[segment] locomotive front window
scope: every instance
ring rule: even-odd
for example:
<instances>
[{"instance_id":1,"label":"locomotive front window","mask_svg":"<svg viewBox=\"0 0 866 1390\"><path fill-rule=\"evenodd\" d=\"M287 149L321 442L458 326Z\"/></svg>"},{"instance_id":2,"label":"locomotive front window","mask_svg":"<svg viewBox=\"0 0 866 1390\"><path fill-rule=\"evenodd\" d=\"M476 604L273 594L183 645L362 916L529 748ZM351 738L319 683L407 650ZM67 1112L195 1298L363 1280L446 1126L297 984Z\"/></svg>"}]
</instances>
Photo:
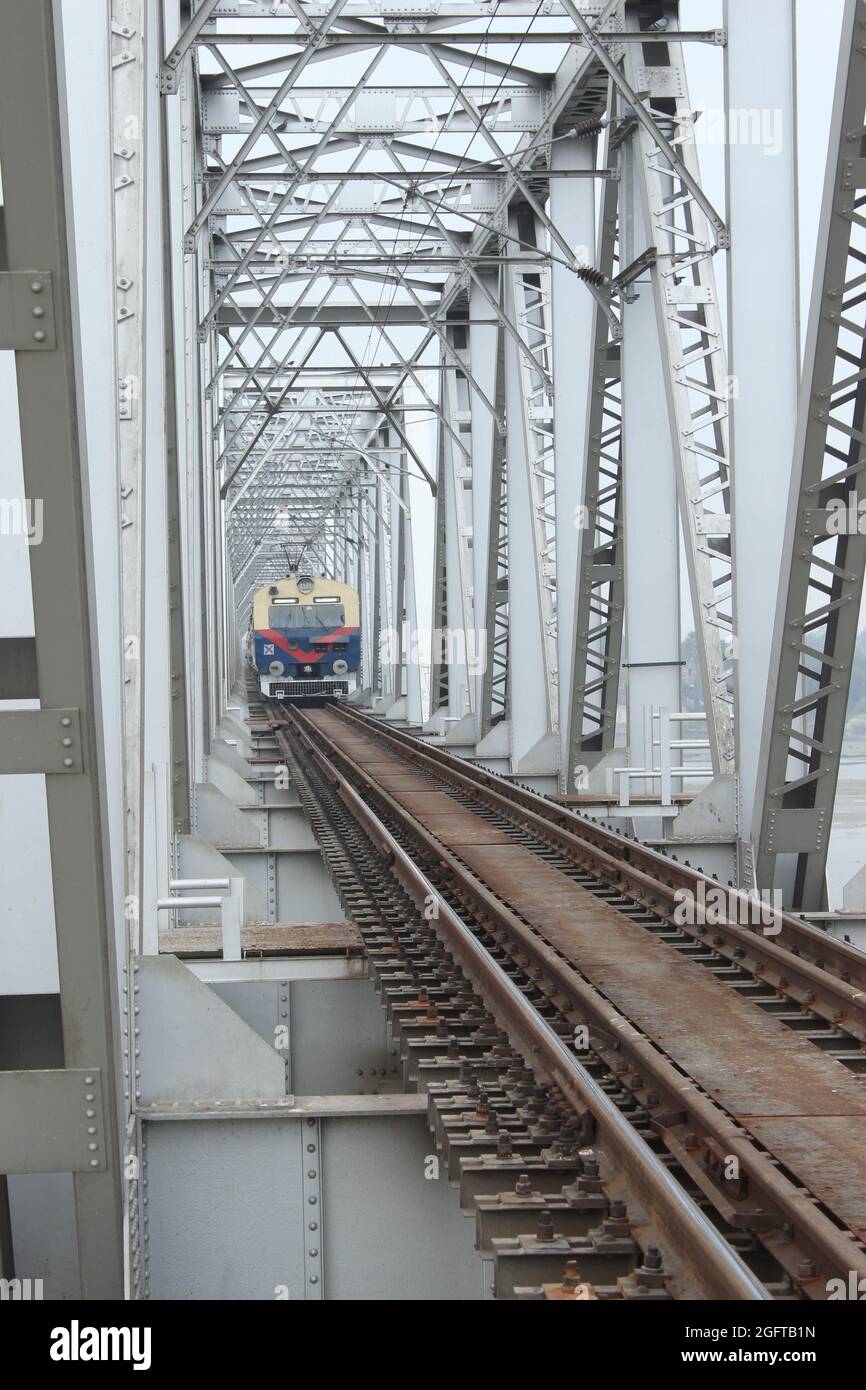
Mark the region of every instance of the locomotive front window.
<instances>
[{"instance_id":1,"label":"locomotive front window","mask_svg":"<svg viewBox=\"0 0 866 1390\"><path fill-rule=\"evenodd\" d=\"M345 621L343 604L337 602L315 603L295 606L271 605L269 609L269 626L274 629L281 630L321 628L329 629L342 627Z\"/></svg>"}]
</instances>

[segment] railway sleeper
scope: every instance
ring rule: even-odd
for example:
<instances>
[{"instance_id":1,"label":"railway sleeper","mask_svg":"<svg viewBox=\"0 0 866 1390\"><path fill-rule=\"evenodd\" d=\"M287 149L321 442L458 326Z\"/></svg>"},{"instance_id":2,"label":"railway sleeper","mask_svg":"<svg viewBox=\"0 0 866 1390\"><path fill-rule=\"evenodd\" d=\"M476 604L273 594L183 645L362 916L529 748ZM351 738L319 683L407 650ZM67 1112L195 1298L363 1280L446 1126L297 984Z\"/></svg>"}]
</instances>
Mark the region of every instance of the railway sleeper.
<instances>
[{"instance_id":1,"label":"railway sleeper","mask_svg":"<svg viewBox=\"0 0 866 1390\"><path fill-rule=\"evenodd\" d=\"M375 975L377 959L384 969L378 984L394 1030L402 1045L429 1036L433 1018L440 1050L443 1032L448 1034L447 1051L458 1052L469 1036L472 1041L471 1056L460 1056L459 1073L472 1075L474 1112L466 1113L466 1095L450 1098L449 1117L462 1105L463 1120L440 1126L444 1162L463 1199L464 1187L480 1171L489 1181L491 1164L508 1164L530 1169L534 1179L543 1173L562 1203L563 1178L556 1166L557 1144L574 1138L563 1118L574 1114L564 1099L523 1078L524 1095L509 1073L523 1066L466 980L455 991L431 987L431 978L463 979L429 925L391 878L389 891L382 891L394 924L390 932L382 929L385 915L376 899L382 886L383 862L369 851L369 841L351 817L339 814L340 804L328 786L319 780L314 796L307 783L307 799L320 807L329 800L331 815L318 817L320 825L330 821L333 834L330 844L331 857L336 854L336 841L343 841L345 859L337 888L350 893L352 859L363 861L370 876L365 876L364 891L350 896L362 898L370 921L361 929L372 947L370 962ZM635 1297L646 1291L644 1254L639 1244L631 1239L626 1257L625 1245L616 1252L617 1268L603 1273L600 1261L613 1256L586 1235L576 1249L585 1263L595 1258L598 1271L593 1277L595 1286L616 1289L622 1298L630 1288ZM516 1297L516 1269L526 1270L528 1254L555 1257L558 1267L543 1266L540 1286L566 1278L561 1240L540 1239L536 1231L512 1233L506 1238L521 1240L514 1269L506 1261L514 1255L502 1250L497 1257L497 1296ZM608 1091L657 1150L663 1150L645 1108L613 1075L604 1076L604 1061L594 1056L591 1064ZM538 983L544 972L536 971L536 979L524 978L523 986L527 994L538 999L564 1039L571 1035L571 1022L551 1005ZM504 951L480 923L476 934L502 958ZM435 1087L434 1111L445 1097L438 1082L427 1083L428 1102ZM775 1265L771 1272L779 1288L791 1292ZM485 1124L471 1124L482 1099ZM462 1006L449 1017L445 1013L458 997ZM549 1231L549 1217L539 1215L545 1237ZM521 967L509 962L515 979L521 977ZM571 1233L567 1233L565 1254L570 1253ZM510 1085L510 1093L503 1094L503 1083ZM566 1152L566 1163L576 1161ZM736 1231L725 1232L734 1241ZM574 1177L574 1169L562 1176Z\"/></svg>"}]
</instances>

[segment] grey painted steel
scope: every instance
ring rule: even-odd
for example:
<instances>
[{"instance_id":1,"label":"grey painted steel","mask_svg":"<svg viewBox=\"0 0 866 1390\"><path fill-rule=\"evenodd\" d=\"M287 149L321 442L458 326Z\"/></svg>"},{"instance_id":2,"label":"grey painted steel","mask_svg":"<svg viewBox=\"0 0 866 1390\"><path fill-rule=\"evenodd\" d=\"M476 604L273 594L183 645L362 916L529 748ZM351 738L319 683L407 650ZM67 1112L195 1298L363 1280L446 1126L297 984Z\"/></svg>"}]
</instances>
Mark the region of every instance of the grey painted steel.
<instances>
[{"instance_id":1,"label":"grey painted steel","mask_svg":"<svg viewBox=\"0 0 866 1390\"><path fill-rule=\"evenodd\" d=\"M23 8L10 2L0 6L0 158L3 168L6 263L11 270L28 270L35 264L52 274L58 346L53 351L16 353L16 363L26 494L45 499L45 542L29 551L40 698L47 708L74 708L80 712L85 772L47 778L47 799L66 1066L98 1068L104 1082L106 1168L74 1175L78 1252L83 1295L92 1298L117 1298L122 1288L120 1184L115 1091L116 1052L113 949L108 919L107 837L102 818L99 763L101 747L94 692L90 596L92 568L84 519L87 481L77 419L79 380L76 369L77 342L73 317L64 156L61 126L63 97L58 82L53 4L37 0Z\"/></svg>"},{"instance_id":2,"label":"grey painted steel","mask_svg":"<svg viewBox=\"0 0 866 1390\"><path fill-rule=\"evenodd\" d=\"M650 269L632 283L623 310L623 341L621 347L622 406L622 439L619 444L628 481L622 490L622 524L625 535L624 597L627 620L626 640L628 744L631 765L643 766L645 711L653 705L677 709L680 702L680 672L679 527L677 507L677 474L665 400L664 349L659 342ZM644 212L637 198L621 211L622 258L628 265L646 245ZM639 176L634 166L638 156L629 149L622 198L628 199ZM651 791L651 784L640 784L638 791Z\"/></svg>"},{"instance_id":3,"label":"grey painted steel","mask_svg":"<svg viewBox=\"0 0 866 1390\"><path fill-rule=\"evenodd\" d=\"M512 771L551 771L555 762L554 746L557 724L555 572L555 515L553 505L553 442L547 384L527 366L526 359L510 337L504 341L504 396L508 425L506 441L509 630L514 640L509 641L509 713ZM548 340L549 297L542 285L514 268L503 277L506 314L521 324L522 333L539 345ZM535 243L535 222L528 214L520 220L527 239ZM517 216L509 215L509 230L518 233Z\"/></svg>"},{"instance_id":4,"label":"grey painted steel","mask_svg":"<svg viewBox=\"0 0 866 1390\"><path fill-rule=\"evenodd\" d=\"M323 1199L323 1162L322 1127L318 1117L308 1116L299 1127L300 1162L302 1179L304 1298L310 1301L322 1301L325 1295L324 1254L325 1234L330 1217Z\"/></svg>"},{"instance_id":5,"label":"grey painted steel","mask_svg":"<svg viewBox=\"0 0 866 1390\"><path fill-rule=\"evenodd\" d=\"M555 262L550 271L552 337L551 358L554 365L553 420L556 530L555 537L557 589L557 678L560 788L569 789L570 722L575 684L580 679L574 669L574 635L576 610L580 602L582 551L589 538L584 526L585 471L588 463L584 446L590 408L593 358L593 326L597 314L607 322L607 313L586 293L586 287L569 268ZM551 187L550 213L576 251L592 264L594 253L595 195L591 183L554 180ZM596 139L560 139L550 152L554 167L590 171L596 163Z\"/></svg>"},{"instance_id":6,"label":"grey painted steel","mask_svg":"<svg viewBox=\"0 0 866 1390\"><path fill-rule=\"evenodd\" d=\"M9 1279L14 1278L14 1255L8 1183L6 1175L0 1175L0 1278Z\"/></svg>"},{"instance_id":7,"label":"grey painted steel","mask_svg":"<svg viewBox=\"0 0 866 1390\"><path fill-rule=\"evenodd\" d=\"M518 343L511 339L505 342L505 392L508 432L506 445L509 493L509 603L512 629L520 638L513 644L510 668L512 753L515 772L526 757L537 758L543 740L551 741L558 728L556 489L554 450L552 372L553 365L549 271L527 273L512 264L504 274L506 311L517 330ZM543 233L538 221L525 208L509 216L509 230L531 246L541 245ZM520 349L520 342L531 350L537 368Z\"/></svg>"},{"instance_id":8,"label":"grey painted steel","mask_svg":"<svg viewBox=\"0 0 866 1390\"><path fill-rule=\"evenodd\" d=\"M426 345L438 339L449 379L466 376L475 406L498 411L466 352L456 352L448 340L465 308L449 319L436 303L444 290L470 295L486 315L492 309L526 370L529 504L545 511L536 545L542 643L549 658L539 688L546 700L556 672L553 584L553 483L547 457L551 425L536 387L549 390L552 363L544 307L525 303L530 268L547 280L545 256L531 255L507 231L507 204L514 196L529 204L541 231L570 266L571 242L539 202L538 181L607 178L611 171L572 167L566 158L532 171L533 151L559 120L574 119L576 89L601 69L596 57L583 58L556 86L552 103L538 93L548 80L478 55L472 63L497 74L500 87L485 101L485 89L458 83L443 61L470 61L430 33L414 43L434 78L398 93L375 82L374 71L391 36L377 29L366 49L373 54L356 86L327 85L314 114L308 112L311 91L297 81L307 62L327 61L332 49L320 50L322 37L346 39L339 2L305 35L294 36L300 51L237 67L236 34L224 28L222 8L192 42L207 41L223 69L219 77L199 77L206 195L189 219L188 252L202 236L200 262L208 289L198 337L214 361L211 389L241 365L243 381L214 397L220 427L214 454L225 469L220 488L230 503L229 560L242 607L249 582L278 571L285 529L279 517L290 514L308 558L320 564L325 535L347 531L344 490L349 479L374 475L388 460L364 454L351 412L375 426L369 412L380 404L370 376L383 362L362 363L340 329L353 325L376 329L381 346L406 369L385 413L413 465L424 473L423 462L401 427L401 387L409 379L418 387L455 451L465 448L442 403L425 392L419 371L430 363ZM484 494L481 506L499 522L494 583L485 594L488 639L496 656L496 673L476 692L465 679L451 681L449 714L456 719L482 695L477 732L482 734L505 713L507 640L504 570L505 480L496 466L491 510ZM309 326L314 334L331 327L356 370L340 396L307 398L297 386L298 359L310 349ZM400 596L400 581L390 570L415 548L405 518L391 536L377 483L376 563L368 577L378 629ZM480 162L438 147L443 115L429 117L432 103L447 104L449 132L480 130L492 158ZM385 132L382 144L395 171L392 183L377 188L370 169L356 169L367 129ZM479 268L517 262L515 310L509 314ZM506 231L505 248L478 244L442 221L446 212L467 208L468 225ZM452 555L449 618L473 585L467 564ZM329 245L334 274L318 303L306 302ZM434 148L411 140L408 101L415 103ZM388 701L401 698L388 666L375 660L374 692L388 681ZM316 142L300 151L290 140L300 110ZM331 174L314 167L322 152L347 151L343 169ZM468 550L469 533L454 520L446 527L451 547ZM516 152L499 143L505 109L520 141ZM422 154L433 165L422 189L408 160ZM421 344L408 348L399 324L427 326ZM246 392L253 382L258 401L275 411L272 425L258 416ZM593 23L610 21L615 5L586 6ZM440 666L433 671L433 710L441 705ZM225 159L220 157L222 137L240 133ZM292 46L292 18L280 16L286 45ZM317 454L317 475L303 468L305 453ZM465 604L458 631L476 624ZM436 608L445 610L443 562ZM254 291L253 303L236 298L241 285ZM419 716L420 681L414 681L412 705ZM424 256L434 242L451 257ZM335 217L361 218L330 231ZM538 514L517 510L515 526ZM346 441L328 463L329 444ZM408 275L407 247L418 273ZM300 411L312 417L301 435ZM379 543L388 527L390 554ZM230 213L247 225L225 223Z\"/></svg>"},{"instance_id":9,"label":"grey painted steel","mask_svg":"<svg viewBox=\"0 0 866 1390\"><path fill-rule=\"evenodd\" d=\"M592 359L589 371L589 404L586 425L586 452L579 547L579 561L573 635L574 647L568 721L569 739L564 772L566 790L575 790L585 768L614 747L625 616L623 495L624 487L624 459L622 343L614 340L608 319L596 304L592 329ZM619 270L619 184L609 182L602 193L596 267L611 281ZM610 150L610 130L605 145Z\"/></svg>"},{"instance_id":10,"label":"grey painted steel","mask_svg":"<svg viewBox=\"0 0 866 1390\"><path fill-rule=\"evenodd\" d=\"M160 69L160 91L164 94L176 93L178 87L177 78L179 68L185 55L202 31L221 0L202 0L180 35L166 54L164 62Z\"/></svg>"},{"instance_id":11,"label":"grey painted steel","mask_svg":"<svg viewBox=\"0 0 866 1390\"><path fill-rule=\"evenodd\" d=\"M0 350L33 351L51 351L56 345L52 281L50 272L34 270L0 271Z\"/></svg>"},{"instance_id":12,"label":"grey painted steel","mask_svg":"<svg viewBox=\"0 0 866 1390\"><path fill-rule=\"evenodd\" d=\"M139 1024L142 1042L137 1064L136 1103L238 1098L263 1099L285 1096L285 1070L281 1054L259 1036L209 988L198 980L173 956L141 958L133 969L139 988Z\"/></svg>"},{"instance_id":13,"label":"grey painted steel","mask_svg":"<svg viewBox=\"0 0 866 1390\"><path fill-rule=\"evenodd\" d=\"M437 504L435 521L433 568L432 630L433 634L447 632L449 615L447 526L447 518L444 500L446 496L446 456L444 431L439 431L437 442L438 447L437 468ZM431 654L430 699L431 716L450 708L450 672L440 644L436 643Z\"/></svg>"},{"instance_id":14,"label":"grey painted steel","mask_svg":"<svg viewBox=\"0 0 866 1390\"><path fill-rule=\"evenodd\" d=\"M462 1215L444 1175L431 1180L424 1174L436 1170L428 1160L435 1154L425 1118L323 1119L323 1173L325 1220L326 1297L330 1300L359 1299L398 1301L474 1301L484 1297L484 1271L475 1248L473 1226Z\"/></svg>"},{"instance_id":15,"label":"grey painted steel","mask_svg":"<svg viewBox=\"0 0 866 1390\"><path fill-rule=\"evenodd\" d=\"M474 620L479 652L486 658L479 664L474 679L473 705L476 724L476 742L489 731L491 716L489 694L491 672L491 641L495 620L497 573L491 542L493 528L498 529L493 497L497 441L493 418L483 407L469 384L469 403L471 450L471 518L472 536L471 559ZM488 299L482 300L481 289L474 284L469 291L470 313L473 322L468 331L469 358L487 396L496 401L500 330ZM499 298L498 276L488 274L486 278L489 296Z\"/></svg>"},{"instance_id":16,"label":"grey painted steel","mask_svg":"<svg viewBox=\"0 0 866 1390\"><path fill-rule=\"evenodd\" d=\"M298 1095L371 1093L384 1086L395 1086L399 1076L399 1054L394 1044L388 1042L383 1011L370 981L291 981L291 1090Z\"/></svg>"},{"instance_id":17,"label":"grey painted steel","mask_svg":"<svg viewBox=\"0 0 866 1390\"><path fill-rule=\"evenodd\" d=\"M731 114L769 109L780 122L779 148L770 150L756 139L727 144L728 203L731 223L737 230L728 255L729 363L734 389L731 405L731 447L736 479L733 495L737 651L735 668L738 799L737 831L742 845L739 879L751 887L752 824L770 666L774 615L772 605L755 601L755 594L772 594L779 580L785 518L781 500L789 490L797 413L800 366L796 96L796 31L794 7L785 0L767 0L758 7L743 0L727 0L725 12L728 41L725 51L726 105Z\"/></svg>"},{"instance_id":18,"label":"grey painted steel","mask_svg":"<svg viewBox=\"0 0 866 1390\"><path fill-rule=\"evenodd\" d=\"M178 407L177 343L175 329L175 308L177 269L173 238L169 114L166 104L159 102L157 112L161 187L163 284L165 439L166 509L168 565L169 617L171 787L174 833L190 833L190 791L193 780L190 771L185 607L186 603L182 565L180 427ZM192 40L188 32L203 25L214 5L207 0L199 8L180 43L175 45L166 61L170 71L175 71ZM165 15L161 8L160 38L164 41Z\"/></svg>"},{"instance_id":19,"label":"grey painted steel","mask_svg":"<svg viewBox=\"0 0 866 1390\"><path fill-rule=\"evenodd\" d=\"M78 709L38 710L0 710L0 774L30 773L63 774L80 774L83 770L82 746L79 713Z\"/></svg>"},{"instance_id":20,"label":"grey painted steel","mask_svg":"<svg viewBox=\"0 0 866 1390\"><path fill-rule=\"evenodd\" d=\"M788 905L814 911L826 906L825 870L866 564L866 525L856 511L866 464L866 319L861 285L864 199L866 195L866 63L863 44L866 9L862 0L847 0L844 18L823 204L818 235L818 256L803 371L798 420L758 778L755 823L758 834L755 879L765 888L778 879Z\"/></svg>"},{"instance_id":21,"label":"grey painted steel","mask_svg":"<svg viewBox=\"0 0 866 1390\"><path fill-rule=\"evenodd\" d=\"M150 1212L147 1250L151 1270L149 1297L164 1299L305 1299L323 1294L326 1300L459 1301L483 1298L484 1271L474 1247L473 1225L463 1217L445 1178L427 1180L431 1142L423 1114L389 1116L387 1103L372 1101L367 1116L344 1113L318 1120L315 1113L293 1118L145 1121L145 1178ZM320 1270L323 1265L324 1285L308 1283Z\"/></svg>"},{"instance_id":22,"label":"grey painted steel","mask_svg":"<svg viewBox=\"0 0 866 1390\"><path fill-rule=\"evenodd\" d=\"M442 472L443 491L440 504L443 512L445 555L447 581L445 622L441 630L445 634L471 640L477 625L473 597L472 547L474 543L472 481L471 464L454 448L451 438L442 430L443 465ZM448 666L448 714L453 720L474 715L475 685L464 645L461 651L459 641L451 651L442 654ZM443 375L443 410L453 430L471 420L469 377L449 362ZM468 366L468 335L464 327L448 330L457 360L464 358Z\"/></svg>"},{"instance_id":23,"label":"grey painted steel","mask_svg":"<svg viewBox=\"0 0 866 1390\"><path fill-rule=\"evenodd\" d=\"M243 1120L163 1124L144 1123L143 1141L144 1163L143 1174L149 1214L146 1250L150 1267L149 1298L183 1301L197 1299L266 1300L304 1298L304 1221L300 1135L304 1121L297 1119L272 1119L267 1122Z\"/></svg>"},{"instance_id":24,"label":"grey painted steel","mask_svg":"<svg viewBox=\"0 0 866 1390\"><path fill-rule=\"evenodd\" d=\"M658 255L651 272L681 516L713 768L716 773L732 771L734 754L732 673L729 665L734 616L733 573L731 554L731 470L728 421L729 384L721 312L712 259L725 229L700 192L698 158L682 48L676 41L675 18L660 45L653 36L646 46L628 45L625 65L633 83L649 89L646 106L639 102L633 110L641 125L630 138L635 154L634 169L642 203L646 242L633 248L637 257L650 245ZM654 120L676 130L677 158L672 160L669 143L651 126ZM627 4L626 15L632 29L638 28L636 8Z\"/></svg>"},{"instance_id":25,"label":"grey painted steel","mask_svg":"<svg viewBox=\"0 0 866 1390\"><path fill-rule=\"evenodd\" d=\"M0 1072L0 1169L4 1174L61 1172L82 1173L105 1171L112 1157L106 1150L105 1111L99 1069L66 1069L47 1071L37 1070Z\"/></svg>"},{"instance_id":26,"label":"grey painted steel","mask_svg":"<svg viewBox=\"0 0 866 1390\"><path fill-rule=\"evenodd\" d=\"M8 1181L9 1200L15 1257L19 1276L43 1280L43 1296L45 1300L79 1300L83 1296L78 1261L77 1238L72 1174L64 1173L12 1174Z\"/></svg>"}]
</instances>

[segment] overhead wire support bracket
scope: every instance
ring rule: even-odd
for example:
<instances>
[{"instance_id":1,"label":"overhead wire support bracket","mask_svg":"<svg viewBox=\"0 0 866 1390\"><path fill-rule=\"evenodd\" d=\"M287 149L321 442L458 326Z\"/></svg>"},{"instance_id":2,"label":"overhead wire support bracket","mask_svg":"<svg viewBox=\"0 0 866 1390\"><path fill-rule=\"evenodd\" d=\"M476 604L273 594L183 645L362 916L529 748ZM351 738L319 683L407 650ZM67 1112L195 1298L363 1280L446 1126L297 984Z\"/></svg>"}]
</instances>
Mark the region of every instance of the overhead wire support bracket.
<instances>
[{"instance_id":1,"label":"overhead wire support bracket","mask_svg":"<svg viewBox=\"0 0 866 1390\"><path fill-rule=\"evenodd\" d=\"M633 89L619 67L611 57L607 47L598 37L572 0L561 0L563 7L571 17L590 48L605 69L626 103L631 107L637 120L653 138L707 218L719 247L726 248L730 245L730 234L725 223L697 181L692 175L641 101L639 93ZM656 35L644 34L645 41L651 41Z\"/></svg>"}]
</instances>

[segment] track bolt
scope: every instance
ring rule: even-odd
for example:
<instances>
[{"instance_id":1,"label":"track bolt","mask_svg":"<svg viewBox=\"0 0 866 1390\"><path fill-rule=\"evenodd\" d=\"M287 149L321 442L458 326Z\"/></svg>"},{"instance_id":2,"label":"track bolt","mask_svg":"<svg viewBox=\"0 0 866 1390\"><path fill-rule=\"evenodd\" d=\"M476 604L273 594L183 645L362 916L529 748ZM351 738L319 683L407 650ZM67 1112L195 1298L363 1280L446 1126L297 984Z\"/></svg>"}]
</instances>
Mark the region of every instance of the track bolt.
<instances>
[{"instance_id":1,"label":"track bolt","mask_svg":"<svg viewBox=\"0 0 866 1390\"><path fill-rule=\"evenodd\" d=\"M544 1209L539 1213L536 1234L536 1239L540 1242L552 1242L555 1238L554 1224L552 1214L548 1209Z\"/></svg>"},{"instance_id":2,"label":"track bolt","mask_svg":"<svg viewBox=\"0 0 866 1390\"><path fill-rule=\"evenodd\" d=\"M562 1283L562 1289L573 1289L580 1283L577 1262L573 1260L569 1260L565 1266Z\"/></svg>"}]
</instances>

